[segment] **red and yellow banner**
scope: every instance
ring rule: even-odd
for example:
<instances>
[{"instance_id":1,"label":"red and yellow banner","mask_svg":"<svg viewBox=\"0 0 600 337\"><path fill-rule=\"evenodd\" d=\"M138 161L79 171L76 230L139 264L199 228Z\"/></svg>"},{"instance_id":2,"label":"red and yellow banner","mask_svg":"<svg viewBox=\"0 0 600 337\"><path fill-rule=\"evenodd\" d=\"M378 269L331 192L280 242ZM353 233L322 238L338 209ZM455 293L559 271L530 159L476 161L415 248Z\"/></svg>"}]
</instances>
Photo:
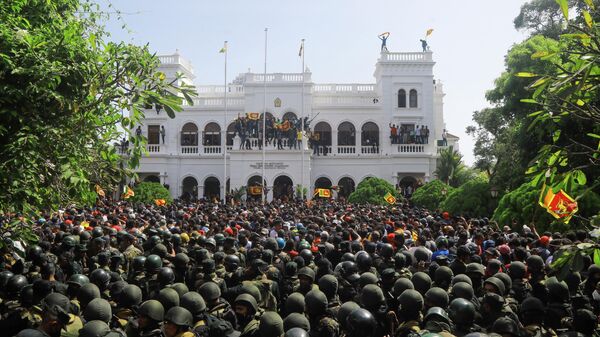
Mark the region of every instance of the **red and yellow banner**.
<instances>
[{"instance_id":1,"label":"red and yellow banner","mask_svg":"<svg viewBox=\"0 0 600 337\"><path fill-rule=\"evenodd\" d=\"M316 188L315 191L314 195L318 195L319 197L326 198L331 198L331 191L330 189Z\"/></svg>"},{"instance_id":2,"label":"red and yellow banner","mask_svg":"<svg viewBox=\"0 0 600 337\"><path fill-rule=\"evenodd\" d=\"M248 187L248 193L251 195L261 195L262 193L262 187L260 186L252 186Z\"/></svg>"},{"instance_id":3,"label":"red and yellow banner","mask_svg":"<svg viewBox=\"0 0 600 337\"><path fill-rule=\"evenodd\" d=\"M103 197L105 197L105 193L101 187L97 184L95 186L95 190L98 195L98 196Z\"/></svg>"},{"instance_id":4,"label":"red and yellow banner","mask_svg":"<svg viewBox=\"0 0 600 337\"><path fill-rule=\"evenodd\" d=\"M548 188L544 196L545 185L543 186L540 198L539 204L544 208L553 216L557 219L560 219L566 223L568 223L572 217L574 213L578 212L578 206L577 201L570 196L562 189L556 193L553 193L552 188ZM544 197L542 199L542 194Z\"/></svg>"},{"instance_id":5,"label":"red and yellow banner","mask_svg":"<svg viewBox=\"0 0 600 337\"><path fill-rule=\"evenodd\" d=\"M166 205L166 200L164 199L155 199L154 202L156 205L157 206L162 206Z\"/></svg>"},{"instance_id":6,"label":"red and yellow banner","mask_svg":"<svg viewBox=\"0 0 600 337\"><path fill-rule=\"evenodd\" d=\"M126 186L125 191L123 195L123 199L127 199L135 195L134 191L128 186Z\"/></svg>"},{"instance_id":7,"label":"red and yellow banner","mask_svg":"<svg viewBox=\"0 0 600 337\"><path fill-rule=\"evenodd\" d=\"M257 112L249 112L246 114L248 119L255 120L259 120L260 118L260 114Z\"/></svg>"},{"instance_id":8,"label":"red and yellow banner","mask_svg":"<svg viewBox=\"0 0 600 337\"><path fill-rule=\"evenodd\" d=\"M384 196L384 200L390 204L395 204L396 202L396 198L389 192Z\"/></svg>"}]
</instances>

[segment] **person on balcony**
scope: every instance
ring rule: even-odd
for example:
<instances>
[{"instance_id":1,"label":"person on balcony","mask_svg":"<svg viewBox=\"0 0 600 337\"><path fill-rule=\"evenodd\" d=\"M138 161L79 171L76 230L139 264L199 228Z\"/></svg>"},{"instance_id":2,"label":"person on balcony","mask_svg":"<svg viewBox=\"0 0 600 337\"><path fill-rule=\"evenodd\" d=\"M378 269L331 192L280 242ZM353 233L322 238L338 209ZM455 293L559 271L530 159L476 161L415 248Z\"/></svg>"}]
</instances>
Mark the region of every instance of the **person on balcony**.
<instances>
[{"instance_id":1,"label":"person on balcony","mask_svg":"<svg viewBox=\"0 0 600 337\"><path fill-rule=\"evenodd\" d=\"M398 129L396 125L391 123L389 124L390 130L390 134L391 144L396 144L398 143L397 138L398 138L397 133L398 135Z\"/></svg>"},{"instance_id":2,"label":"person on balcony","mask_svg":"<svg viewBox=\"0 0 600 337\"><path fill-rule=\"evenodd\" d=\"M415 131L415 143L417 144L421 144L422 139L421 138L421 130L417 124Z\"/></svg>"},{"instance_id":3,"label":"person on balcony","mask_svg":"<svg viewBox=\"0 0 600 337\"><path fill-rule=\"evenodd\" d=\"M390 34L389 32L386 32L379 35L378 36L378 37L381 41L381 52L388 52L388 50L386 44L388 38Z\"/></svg>"},{"instance_id":4,"label":"person on balcony","mask_svg":"<svg viewBox=\"0 0 600 337\"><path fill-rule=\"evenodd\" d=\"M160 134L161 134L162 142L163 146L165 144L165 140L166 132L164 125L161 125Z\"/></svg>"},{"instance_id":5,"label":"person on balcony","mask_svg":"<svg viewBox=\"0 0 600 337\"><path fill-rule=\"evenodd\" d=\"M442 136L442 146L447 146L447 133L446 129L443 129Z\"/></svg>"}]
</instances>

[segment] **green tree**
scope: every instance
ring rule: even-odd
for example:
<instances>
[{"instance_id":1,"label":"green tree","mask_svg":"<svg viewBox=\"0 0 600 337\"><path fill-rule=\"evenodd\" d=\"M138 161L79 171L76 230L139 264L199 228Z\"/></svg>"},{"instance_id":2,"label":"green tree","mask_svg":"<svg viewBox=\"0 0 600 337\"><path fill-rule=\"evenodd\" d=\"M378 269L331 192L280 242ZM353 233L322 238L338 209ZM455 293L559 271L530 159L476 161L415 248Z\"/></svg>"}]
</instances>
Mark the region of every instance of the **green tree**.
<instances>
[{"instance_id":1,"label":"green tree","mask_svg":"<svg viewBox=\"0 0 600 337\"><path fill-rule=\"evenodd\" d=\"M109 42L103 27L106 16L99 12L98 6L84 0L65 0L43 1L15 0L0 5L0 120L0 210L54 209L70 203L91 204L96 200L94 185L98 184L107 191L115 188L125 174L131 174L145 151L146 138L133 134L131 128L144 117L144 109L156 107L165 111L171 117L180 110L184 97L191 104L193 88L183 85L179 86L180 76L174 81L167 81L164 74L156 71L160 61L147 48L123 43ZM121 159L114 144L123 137L123 128L131 145L127 158L127 165L120 166Z\"/></svg>"},{"instance_id":2,"label":"green tree","mask_svg":"<svg viewBox=\"0 0 600 337\"><path fill-rule=\"evenodd\" d=\"M458 186L462 182L458 179L465 176L462 174L465 169L465 167L462 161L462 155L458 151L454 150L452 146L440 151L440 156L437 162L437 167L434 173L438 179L445 183L454 187Z\"/></svg>"},{"instance_id":3,"label":"green tree","mask_svg":"<svg viewBox=\"0 0 600 337\"><path fill-rule=\"evenodd\" d=\"M371 177L373 178L365 178L361 183L359 183L354 192L349 195L348 202L356 204L363 204L386 205L388 204L384 199L384 197L388 192L398 199L400 197L395 189L395 187L384 179Z\"/></svg>"},{"instance_id":4,"label":"green tree","mask_svg":"<svg viewBox=\"0 0 600 337\"><path fill-rule=\"evenodd\" d=\"M490 189L490 185L487 179L481 176L467 182L449 193L446 199L441 203L440 207L443 211L447 211L455 215L463 215L473 217L490 217L492 214L496 206L496 202L491 196Z\"/></svg>"},{"instance_id":5,"label":"green tree","mask_svg":"<svg viewBox=\"0 0 600 337\"><path fill-rule=\"evenodd\" d=\"M129 199L133 202L138 202L146 204L153 204L156 199L164 199L167 203L171 203L173 200L169 191L162 184L154 182L141 182L133 188L135 195Z\"/></svg>"},{"instance_id":6,"label":"green tree","mask_svg":"<svg viewBox=\"0 0 600 337\"><path fill-rule=\"evenodd\" d=\"M432 210L438 209L440 205L445 199L455 188L445 184L441 180L435 179L425 184L417 189L413 194L410 200L416 205L427 209ZM445 193L442 191L445 190Z\"/></svg>"}]
</instances>

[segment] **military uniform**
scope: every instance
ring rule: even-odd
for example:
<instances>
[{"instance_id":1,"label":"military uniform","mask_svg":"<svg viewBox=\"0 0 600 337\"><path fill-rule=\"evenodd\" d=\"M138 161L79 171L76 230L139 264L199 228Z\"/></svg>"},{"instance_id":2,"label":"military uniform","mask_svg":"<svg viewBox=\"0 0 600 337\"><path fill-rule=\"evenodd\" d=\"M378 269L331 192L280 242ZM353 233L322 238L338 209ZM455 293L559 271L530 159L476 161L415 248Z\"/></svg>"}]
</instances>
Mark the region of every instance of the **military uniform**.
<instances>
[{"instance_id":1,"label":"military uniform","mask_svg":"<svg viewBox=\"0 0 600 337\"><path fill-rule=\"evenodd\" d=\"M61 337L78 337L79 335L79 330L83 327L83 323L80 317L72 314L69 314L70 317L69 322L61 332Z\"/></svg>"},{"instance_id":2,"label":"military uniform","mask_svg":"<svg viewBox=\"0 0 600 337\"><path fill-rule=\"evenodd\" d=\"M409 320L411 321L404 322L401 324L399 326L396 330L395 335L397 337L416 337L420 336L420 331L419 322L416 320Z\"/></svg>"}]
</instances>

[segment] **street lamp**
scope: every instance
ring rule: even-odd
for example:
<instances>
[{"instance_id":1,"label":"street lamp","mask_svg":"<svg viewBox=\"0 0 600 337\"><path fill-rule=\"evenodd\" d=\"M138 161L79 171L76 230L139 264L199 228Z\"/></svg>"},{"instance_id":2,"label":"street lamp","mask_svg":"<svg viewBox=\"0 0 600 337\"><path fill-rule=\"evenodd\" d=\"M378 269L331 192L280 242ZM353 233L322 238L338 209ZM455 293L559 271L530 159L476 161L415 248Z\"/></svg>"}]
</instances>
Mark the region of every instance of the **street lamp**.
<instances>
[{"instance_id":1,"label":"street lamp","mask_svg":"<svg viewBox=\"0 0 600 337\"><path fill-rule=\"evenodd\" d=\"M446 188L445 187L441 190L441 194L444 196L446 196L447 192L448 192Z\"/></svg>"},{"instance_id":2,"label":"street lamp","mask_svg":"<svg viewBox=\"0 0 600 337\"><path fill-rule=\"evenodd\" d=\"M498 197L499 192L497 187L493 186L492 185L490 192L492 198L494 198Z\"/></svg>"}]
</instances>

